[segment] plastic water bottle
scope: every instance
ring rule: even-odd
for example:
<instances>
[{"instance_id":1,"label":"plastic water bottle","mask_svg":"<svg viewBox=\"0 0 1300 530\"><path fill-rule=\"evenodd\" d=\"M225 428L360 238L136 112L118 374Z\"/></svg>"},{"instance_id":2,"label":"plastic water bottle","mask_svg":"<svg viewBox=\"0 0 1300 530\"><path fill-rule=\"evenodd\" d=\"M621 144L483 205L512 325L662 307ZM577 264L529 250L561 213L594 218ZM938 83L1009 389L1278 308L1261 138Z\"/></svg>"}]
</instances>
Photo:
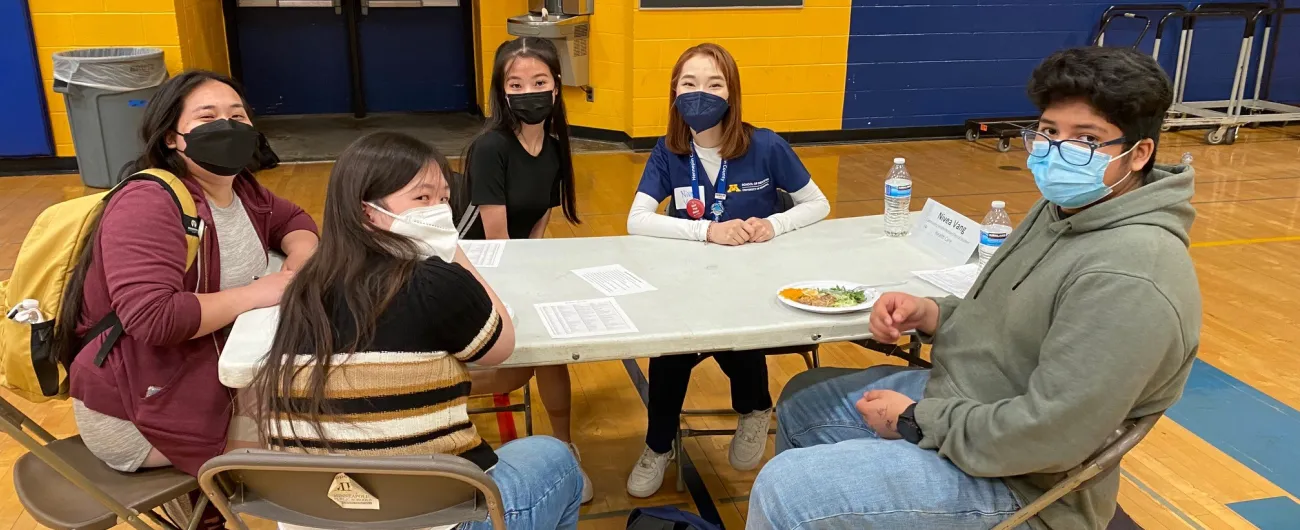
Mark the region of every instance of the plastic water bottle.
<instances>
[{"instance_id":1,"label":"plastic water bottle","mask_svg":"<svg viewBox=\"0 0 1300 530\"><path fill-rule=\"evenodd\" d=\"M910 213L910 201L912 190L912 182L910 175L905 166L905 159L901 157L893 159L893 165L886 178L885 185L885 209L884 232L887 236L896 237L902 237L908 235L911 227Z\"/></svg>"},{"instance_id":2,"label":"plastic water bottle","mask_svg":"<svg viewBox=\"0 0 1300 530\"><path fill-rule=\"evenodd\" d=\"M997 250L1009 236L1012 231L1012 226L1003 201L993 201L990 210L983 219L980 236L979 253L979 265L981 270Z\"/></svg>"}]
</instances>

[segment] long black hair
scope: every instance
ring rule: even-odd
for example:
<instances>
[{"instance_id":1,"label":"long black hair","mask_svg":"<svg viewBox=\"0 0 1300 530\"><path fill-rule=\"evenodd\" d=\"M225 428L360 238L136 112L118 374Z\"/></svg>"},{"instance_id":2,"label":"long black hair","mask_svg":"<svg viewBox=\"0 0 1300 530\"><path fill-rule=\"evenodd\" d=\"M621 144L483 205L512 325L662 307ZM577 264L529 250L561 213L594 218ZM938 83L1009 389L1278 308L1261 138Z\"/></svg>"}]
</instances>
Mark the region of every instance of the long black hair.
<instances>
[{"instance_id":1,"label":"long black hair","mask_svg":"<svg viewBox=\"0 0 1300 530\"><path fill-rule=\"evenodd\" d=\"M489 106L491 114L480 137L495 130L512 138L521 130L521 123L511 111L504 84L509 66L516 60L522 58L535 58L547 66L554 80L555 98L551 115L543 122L544 132L556 139L559 147L561 205L567 220L574 224L580 224L576 203L575 181L571 154L569 128L561 83L561 69L558 51L549 40L535 37L520 37L502 44L496 51L489 93ZM469 174L470 160L478 137L467 149L463 167L470 183L474 176Z\"/></svg>"},{"instance_id":2,"label":"long black hair","mask_svg":"<svg viewBox=\"0 0 1300 530\"><path fill-rule=\"evenodd\" d=\"M234 80L217 73L201 70L188 70L166 81L150 100L145 110L139 135L144 144L144 150L137 159L126 164L121 171L122 179L145 169L163 169L183 179L190 176L184 159L177 150L166 145L170 135L175 133L187 97L199 86L209 81L221 82L233 88L241 99L245 99L241 88ZM82 251L65 287L56 326L52 355L66 366L70 365L82 346L81 338L76 332L84 301L84 281L93 260L94 244L103 213L92 221L83 243Z\"/></svg>"},{"instance_id":3,"label":"long black hair","mask_svg":"<svg viewBox=\"0 0 1300 530\"><path fill-rule=\"evenodd\" d=\"M377 132L358 139L342 152L330 173L319 249L294 276L282 299L279 324L269 354L258 370L251 387L258 399L254 414L262 441L284 447L287 438L298 439L296 433L279 431L277 420L308 421L329 447L321 427L320 417L333 414L325 398L329 373L336 353L354 353L371 340L377 321L401 287L407 283L417 263L415 245L410 239L376 227L368 220L363 203L382 203L384 198L405 188L425 167L437 166L445 179L450 174L447 160L433 147L408 135L391 132ZM348 342L337 344L328 305L343 304L352 315L351 333L341 337Z\"/></svg>"}]
</instances>

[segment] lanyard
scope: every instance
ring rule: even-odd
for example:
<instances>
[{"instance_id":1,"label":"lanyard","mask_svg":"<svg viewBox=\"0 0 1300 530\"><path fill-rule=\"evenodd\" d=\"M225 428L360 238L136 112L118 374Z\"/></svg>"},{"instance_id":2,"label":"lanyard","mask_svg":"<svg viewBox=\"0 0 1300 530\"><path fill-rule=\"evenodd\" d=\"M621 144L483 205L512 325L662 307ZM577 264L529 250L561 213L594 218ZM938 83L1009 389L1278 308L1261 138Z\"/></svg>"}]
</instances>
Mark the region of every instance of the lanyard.
<instances>
[{"instance_id":1,"label":"lanyard","mask_svg":"<svg viewBox=\"0 0 1300 530\"><path fill-rule=\"evenodd\" d=\"M728 163L725 159L721 163L717 180L715 187L714 202L710 208L710 212L713 216L715 222L721 222L721 218L725 210L723 203L727 196L726 192L727 186L726 176ZM699 195L699 186L697 170L697 166L700 166L694 147L692 145L691 160L691 189L692 197L698 200L702 198Z\"/></svg>"}]
</instances>

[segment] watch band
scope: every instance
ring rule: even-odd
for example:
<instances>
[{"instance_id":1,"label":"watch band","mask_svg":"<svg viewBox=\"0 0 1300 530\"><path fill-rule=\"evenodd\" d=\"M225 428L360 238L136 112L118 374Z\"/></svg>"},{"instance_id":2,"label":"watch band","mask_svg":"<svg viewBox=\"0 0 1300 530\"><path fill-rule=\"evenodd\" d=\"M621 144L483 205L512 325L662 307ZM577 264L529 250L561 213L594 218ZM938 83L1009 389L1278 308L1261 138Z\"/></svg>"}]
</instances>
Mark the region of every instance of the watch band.
<instances>
[{"instance_id":1,"label":"watch band","mask_svg":"<svg viewBox=\"0 0 1300 530\"><path fill-rule=\"evenodd\" d=\"M922 431L915 418L915 409L918 404L914 403L906 408L899 416L897 421L898 431L901 437L911 443L918 444L923 437Z\"/></svg>"}]
</instances>

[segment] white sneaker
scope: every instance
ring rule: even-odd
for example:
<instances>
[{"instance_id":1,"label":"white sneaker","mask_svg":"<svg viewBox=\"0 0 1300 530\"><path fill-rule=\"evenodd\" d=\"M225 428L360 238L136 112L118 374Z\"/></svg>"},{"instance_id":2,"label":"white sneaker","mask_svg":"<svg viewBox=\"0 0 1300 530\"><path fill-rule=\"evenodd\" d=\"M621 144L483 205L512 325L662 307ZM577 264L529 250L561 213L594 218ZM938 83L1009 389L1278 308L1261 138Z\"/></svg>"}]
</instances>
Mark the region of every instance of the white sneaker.
<instances>
[{"instance_id":1,"label":"white sneaker","mask_svg":"<svg viewBox=\"0 0 1300 530\"><path fill-rule=\"evenodd\" d=\"M741 415L738 420L736 432L731 441L729 451L729 462L734 469L742 471L752 470L758 467L763 458L768 440L768 433L772 411L770 409Z\"/></svg>"},{"instance_id":2,"label":"white sneaker","mask_svg":"<svg viewBox=\"0 0 1300 530\"><path fill-rule=\"evenodd\" d=\"M593 500L594 493L591 481L587 473L581 468L581 457L578 449L574 443L568 443L569 448L579 464L579 471L581 474L583 486L581 496L581 503L585 504Z\"/></svg>"},{"instance_id":3,"label":"white sneaker","mask_svg":"<svg viewBox=\"0 0 1300 530\"><path fill-rule=\"evenodd\" d=\"M674 450L663 454L657 453L647 446L638 460L627 481L627 490L630 496L641 498L646 498L655 494L662 485L666 469L669 463L675 456Z\"/></svg>"}]
</instances>

